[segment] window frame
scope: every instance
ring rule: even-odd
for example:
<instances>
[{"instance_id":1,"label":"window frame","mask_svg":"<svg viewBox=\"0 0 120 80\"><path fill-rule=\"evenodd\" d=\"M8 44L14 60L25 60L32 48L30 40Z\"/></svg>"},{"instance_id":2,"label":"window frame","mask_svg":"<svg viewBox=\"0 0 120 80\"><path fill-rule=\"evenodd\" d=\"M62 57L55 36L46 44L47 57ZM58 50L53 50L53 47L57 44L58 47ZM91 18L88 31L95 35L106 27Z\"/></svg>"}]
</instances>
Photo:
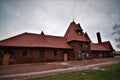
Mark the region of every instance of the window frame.
<instances>
[{"instance_id":1,"label":"window frame","mask_svg":"<svg viewBox=\"0 0 120 80\"><path fill-rule=\"evenodd\" d=\"M57 56L57 50L56 49L54 50L53 51L54 56Z\"/></svg>"},{"instance_id":2,"label":"window frame","mask_svg":"<svg viewBox=\"0 0 120 80\"><path fill-rule=\"evenodd\" d=\"M79 46L82 48L88 48L88 44L85 42L79 42Z\"/></svg>"},{"instance_id":3,"label":"window frame","mask_svg":"<svg viewBox=\"0 0 120 80\"><path fill-rule=\"evenodd\" d=\"M82 35L84 33L80 30L76 30L76 31L78 35Z\"/></svg>"},{"instance_id":4,"label":"window frame","mask_svg":"<svg viewBox=\"0 0 120 80\"><path fill-rule=\"evenodd\" d=\"M27 50L23 50L22 55L24 57L28 55L28 51Z\"/></svg>"},{"instance_id":5,"label":"window frame","mask_svg":"<svg viewBox=\"0 0 120 80\"><path fill-rule=\"evenodd\" d=\"M45 51L44 50L40 50L39 55L39 59L42 60L45 58Z\"/></svg>"}]
</instances>

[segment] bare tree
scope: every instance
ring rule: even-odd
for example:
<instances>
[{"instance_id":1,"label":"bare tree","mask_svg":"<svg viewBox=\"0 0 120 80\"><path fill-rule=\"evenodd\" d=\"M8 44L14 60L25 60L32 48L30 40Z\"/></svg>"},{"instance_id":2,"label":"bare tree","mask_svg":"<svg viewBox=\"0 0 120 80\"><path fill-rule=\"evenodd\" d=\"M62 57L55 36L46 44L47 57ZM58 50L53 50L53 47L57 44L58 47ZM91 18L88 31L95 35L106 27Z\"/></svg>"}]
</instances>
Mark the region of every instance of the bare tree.
<instances>
[{"instance_id":1,"label":"bare tree","mask_svg":"<svg viewBox=\"0 0 120 80\"><path fill-rule=\"evenodd\" d=\"M120 48L120 23L116 24L113 26L113 28L114 32L111 34L115 36L115 40L117 44L116 46L119 48Z\"/></svg>"}]
</instances>

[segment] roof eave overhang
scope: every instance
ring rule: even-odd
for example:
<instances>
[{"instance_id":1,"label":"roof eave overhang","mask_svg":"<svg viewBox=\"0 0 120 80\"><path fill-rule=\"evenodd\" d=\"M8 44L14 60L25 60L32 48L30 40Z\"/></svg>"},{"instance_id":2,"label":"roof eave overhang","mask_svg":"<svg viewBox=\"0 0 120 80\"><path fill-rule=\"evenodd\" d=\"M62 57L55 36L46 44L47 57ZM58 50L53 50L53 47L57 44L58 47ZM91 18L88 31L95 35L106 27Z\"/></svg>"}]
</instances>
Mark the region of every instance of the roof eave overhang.
<instances>
[{"instance_id":1,"label":"roof eave overhang","mask_svg":"<svg viewBox=\"0 0 120 80\"><path fill-rule=\"evenodd\" d=\"M69 40L71 41L67 41L67 43L74 42L74 41L81 42L90 42L92 41L88 41L80 40Z\"/></svg>"},{"instance_id":2,"label":"roof eave overhang","mask_svg":"<svg viewBox=\"0 0 120 80\"><path fill-rule=\"evenodd\" d=\"M64 47L66 48L60 47L53 47L41 46L10 46L2 45L4 46L0 46L1 47L14 47L25 48L25 47L28 48L50 48L63 49L72 49L72 47Z\"/></svg>"}]
</instances>

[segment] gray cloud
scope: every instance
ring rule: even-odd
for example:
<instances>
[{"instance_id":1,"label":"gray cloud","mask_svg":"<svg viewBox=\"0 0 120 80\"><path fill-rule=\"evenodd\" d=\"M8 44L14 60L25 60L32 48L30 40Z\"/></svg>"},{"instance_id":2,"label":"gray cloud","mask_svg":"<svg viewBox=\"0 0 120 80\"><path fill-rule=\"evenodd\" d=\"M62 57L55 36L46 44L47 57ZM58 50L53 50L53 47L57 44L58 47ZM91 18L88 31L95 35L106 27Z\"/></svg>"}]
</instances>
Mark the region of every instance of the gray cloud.
<instances>
[{"instance_id":1,"label":"gray cloud","mask_svg":"<svg viewBox=\"0 0 120 80\"><path fill-rule=\"evenodd\" d=\"M60 36L64 36L65 33L69 25L73 18L74 18L76 22L81 24L82 28L86 31L87 31L90 37L93 41L94 42L96 42L96 32L100 31L103 39L104 40L110 40L114 46L115 49L115 44L111 35L112 29L111 27L120 19L120 5L119 7L120 1L118 0L1 0L0 3L0 40L19 34L24 32L41 33L42 29L45 33L46 34Z\"/></svg>"}]
</instances>

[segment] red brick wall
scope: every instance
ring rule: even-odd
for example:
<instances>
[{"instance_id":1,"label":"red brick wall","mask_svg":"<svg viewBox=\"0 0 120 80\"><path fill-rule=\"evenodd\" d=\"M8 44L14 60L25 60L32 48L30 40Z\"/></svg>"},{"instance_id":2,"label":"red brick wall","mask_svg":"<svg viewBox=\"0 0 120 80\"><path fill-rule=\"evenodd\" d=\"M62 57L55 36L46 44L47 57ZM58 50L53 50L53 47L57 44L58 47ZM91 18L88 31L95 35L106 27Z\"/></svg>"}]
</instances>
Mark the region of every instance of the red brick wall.
<instances>
[{"instance_id":1,"label":"red brick wall","mask_svg":"<svg viewBox=\"0 0 120 80\"><path fill-rule=\"evenodd\" d=\"M111 52L113 51L93 51L92 50L93 58L103 58L110 57L114 57L113 53ZM101 53L101 57L100 56Z\"/></svg>"},{"instance_id":2,"label":"red brick wall","mask_svg":"<svg viewBox=\"0 0 120 80\"><path fill-rule=\"evenodd\" d=\"M90 42L84 42L88 45L87 48L84 48L80 46L80 42L76 41L73 41L69 43L73 48L73 55L74 59L78 59L79 58L78 55L78 51L84 52L89 54L88 60L89 59L93 58L92 57L90 46Z\"/></svg>"},{"instance_id":3,"label":"red brick wall","mask_svg":"<svg viewBox=\"0 0 120 80\"><path fill-rule=\"evenodd\" d=\"M4 50L8 50L13 52L14 54L15 52L16 58L14 62L15 63L34 63L43 62L58 61L63 61L63 60L62 56L63 52L68 51L66 52L70 54L68 54L68 59L70 59L71 53L72 55L71 50L64 49L60 49L46 48L26 48L12 47L2 47L1 46L0 51ZM41 49L45 51L44 52L45 55L43 60L40 60L39 55ZM25 56L23 56L23 50L27 50L27 55ZM57 54L55 57L54 54L54 50L57 50Z\"/></svg>"}]
</instances>

